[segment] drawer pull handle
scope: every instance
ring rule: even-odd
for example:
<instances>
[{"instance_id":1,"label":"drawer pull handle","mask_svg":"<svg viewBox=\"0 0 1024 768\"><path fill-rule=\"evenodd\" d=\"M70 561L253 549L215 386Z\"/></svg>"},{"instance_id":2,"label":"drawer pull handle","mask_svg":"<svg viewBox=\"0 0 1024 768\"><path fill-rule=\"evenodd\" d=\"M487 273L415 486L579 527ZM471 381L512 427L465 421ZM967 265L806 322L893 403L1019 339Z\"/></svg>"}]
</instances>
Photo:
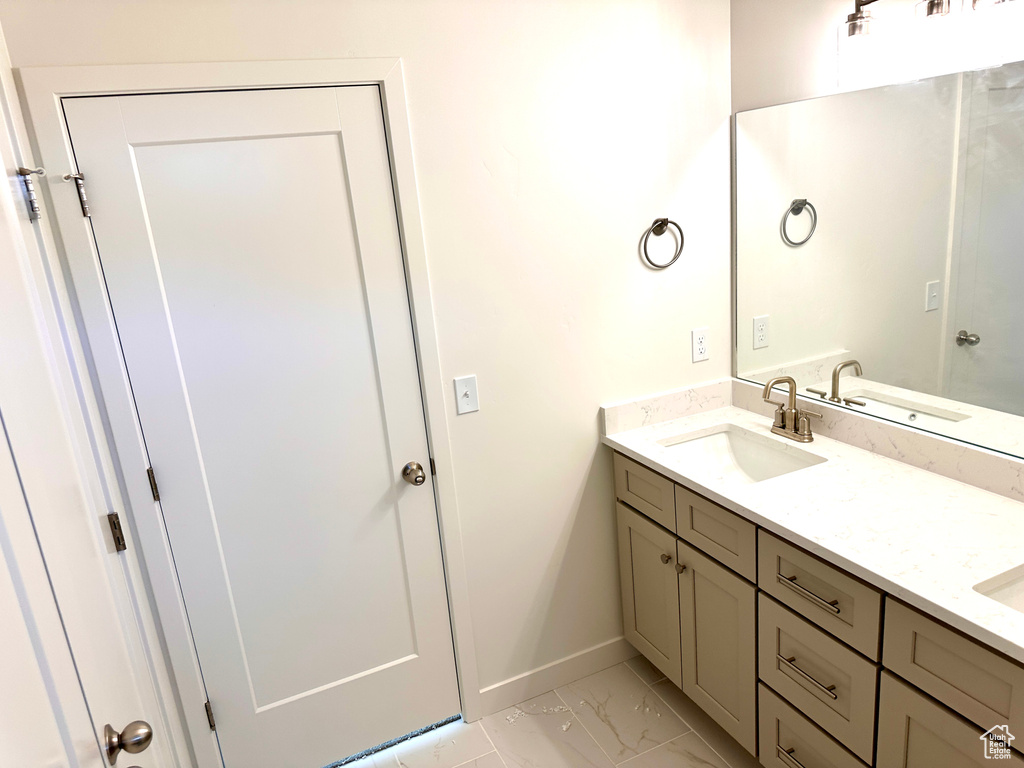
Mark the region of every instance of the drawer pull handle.
<instances>
[{"instance_id":1,"label":"drawer pull handle","mask_svg":"<svg viewBox=\"0 0 1024 768\"><path fill-rule=\"evenodd\" d=\"M777 746L777 755L780 760L793 768L805 768L805 766L793 756L795 748L786 749L781 746Z\"/></svg>"},{"instance_id":2,"label":"drawer pull handle","mask_svg":"<svg viewBox=\"0 0 1024 768\"><path fill-rule=\"evenodd\" d=\"M796 582L797 576L787 577L780 573L777 577L778 582L789 588L798 594L816 605L837 615L841 614L838 605L838 600L827 601Z\"/></svg>"},{"instance_id":3,"label":"drawer pull handle","mask_svg":"<svg viewBox=\"0 0 1024 768\"><path fill-rule=\"evenodd\" d=\"M826 686L821 683L795 665L795 657L784 657L780 654L777 654L777 660L779 664L784 664L803 679L807 681L817 688L822 693L827 696L832 700L837 700L838 696L834 691L836 687L835 685Z\"/></svg>"}]
</instances>

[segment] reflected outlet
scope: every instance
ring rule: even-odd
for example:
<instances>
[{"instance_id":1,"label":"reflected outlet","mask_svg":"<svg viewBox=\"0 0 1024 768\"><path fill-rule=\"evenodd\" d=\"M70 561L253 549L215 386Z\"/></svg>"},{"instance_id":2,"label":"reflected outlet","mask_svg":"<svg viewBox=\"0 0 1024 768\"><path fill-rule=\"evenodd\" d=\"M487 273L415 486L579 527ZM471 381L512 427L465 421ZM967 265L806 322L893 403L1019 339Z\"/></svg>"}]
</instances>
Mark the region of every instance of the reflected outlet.
<instances>
[{"instance_id":1,"label":"reflected outlet","mask_svg":"<svg viewBox=\"0 0 1024 768\"><path fill-rule=\"evenodd\" d=\"M769 345L769 315L757 316L753 318L753 349L767 348Z\"/></svg>"}]
</instances>

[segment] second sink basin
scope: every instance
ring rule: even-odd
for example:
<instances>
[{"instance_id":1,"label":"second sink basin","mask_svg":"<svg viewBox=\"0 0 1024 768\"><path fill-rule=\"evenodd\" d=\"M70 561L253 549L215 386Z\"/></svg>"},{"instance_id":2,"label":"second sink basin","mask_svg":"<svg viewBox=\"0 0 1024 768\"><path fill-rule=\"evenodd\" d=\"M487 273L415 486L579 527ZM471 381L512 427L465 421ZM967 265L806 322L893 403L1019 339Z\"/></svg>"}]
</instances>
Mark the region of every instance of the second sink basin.
<instances>
[{"instance_id":1,"label":"second sink basin","mask_svg":"<svg viewBox=\"0 0 1024 768\"><path fill-rule=\"evenodd\" d=\"M1024 565L1020 565L974 586L973 589L983 595L1017 611L1024 612Z\"/></svg>"},{"instance_id":2,"label":"second sink basin","mask_svg":"<svg viewBox=\"0 0 1024 768\"><path fill-rule=\"evenodd\" d=\"M857 389L844 394L845 397L866 401L867 405L865 409L868 413L902 423L927 429L941 428L943 424L962 421L971 417L968 415L930 405L919 403L867 389Z\"/></svg>"},{"instance_id":3,"label":"second sink basin","mask_svg":"<svg viewBox=\"0 0 1024 768\"><path fill-rule=\"evenodd\" d=\"M826 459L804 450L732 424L722 424L713 427L660 440L659 444L671 451L673 458L681 462L688 474L692 474L695 480L704 475L746 484L755 483L825 462Z\"/></svg>"}]
</instances>

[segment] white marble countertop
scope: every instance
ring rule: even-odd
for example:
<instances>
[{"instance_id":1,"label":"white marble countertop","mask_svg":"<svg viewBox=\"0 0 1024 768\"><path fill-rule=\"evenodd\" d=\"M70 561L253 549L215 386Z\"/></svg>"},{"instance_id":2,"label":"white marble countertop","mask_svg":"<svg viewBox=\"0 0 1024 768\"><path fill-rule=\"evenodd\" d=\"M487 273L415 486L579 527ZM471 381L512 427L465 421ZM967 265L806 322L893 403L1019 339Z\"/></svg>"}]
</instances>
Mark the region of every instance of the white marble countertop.
<instances>
[{"instance_id":1,"label":"white marble countertop","mask_svg":"<svg viewBox=\"0 0 1024 768\"><path fill-rule=\"evenodd\" d=\"M601 439L607 445L906 602L1024 663L1024 614L972 590L973 586L1024 563L1024 504L984 490L818 435L810 444L799 444L771 434L768 418L737 407L728 406L605 436ZM717 476L690 477L678 458L658 441L727 422L827 459L822 463L755 483L740 484Z\"/></svg>"}]
</instances>

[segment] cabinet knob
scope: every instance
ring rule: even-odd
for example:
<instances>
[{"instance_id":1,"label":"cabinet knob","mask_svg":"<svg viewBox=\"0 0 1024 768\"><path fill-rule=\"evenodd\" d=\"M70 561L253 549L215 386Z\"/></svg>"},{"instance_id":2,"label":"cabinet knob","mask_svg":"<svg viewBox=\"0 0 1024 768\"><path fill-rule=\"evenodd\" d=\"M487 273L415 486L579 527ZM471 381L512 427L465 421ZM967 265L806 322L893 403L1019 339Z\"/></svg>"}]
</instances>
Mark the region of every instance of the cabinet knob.
<instances>
[{"instance_id":1,"label":"cabinet knob","mask_svg":"<svg viewBox=\"0 0 1024 768\"><path fill-rule=\"evenodd\" d=\"M677 563L676 566L677 573L681 574L686 571L687 567L687 566L681 563Z\"/></svg>"},{"instance_id":2,"label":"cabinet knob","mask_svg":"<svg viewBox=\"0 0 1024 768\"><path fill-rule=\"evenodd\" d=\"M662 553L660 557L663 564L667 564L671 562L672 558L672 555Z\"/></svg>"}]
</instances>

